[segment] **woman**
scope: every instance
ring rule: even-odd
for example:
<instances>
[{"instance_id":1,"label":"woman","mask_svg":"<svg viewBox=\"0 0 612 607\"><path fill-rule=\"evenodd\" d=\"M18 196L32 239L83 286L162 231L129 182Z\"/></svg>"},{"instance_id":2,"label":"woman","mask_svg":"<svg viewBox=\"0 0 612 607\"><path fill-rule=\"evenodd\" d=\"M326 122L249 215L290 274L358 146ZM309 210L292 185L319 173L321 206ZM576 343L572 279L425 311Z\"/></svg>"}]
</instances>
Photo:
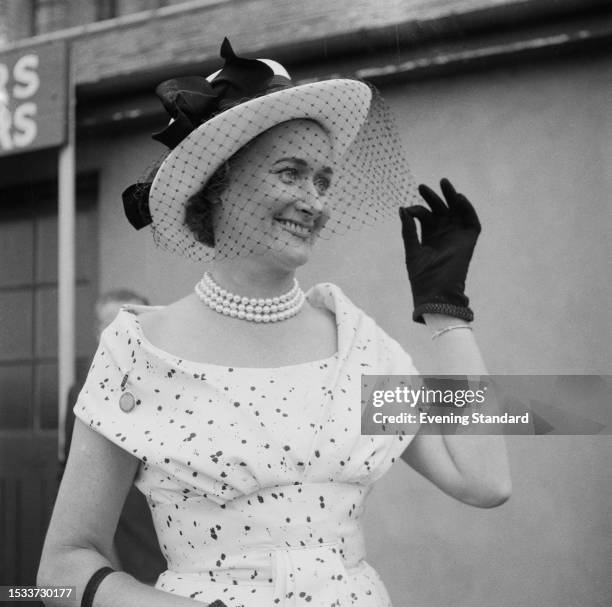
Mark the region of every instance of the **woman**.
<instances>
[{"instance_id":1,"label":"woman","mask_svg":"<svg viewBox=\"0 0 612 607\"><path fill-rule=\"evenodd\" d=\"M226 605L389 605L388 596L376 572L366 563L359 519L369 488L399 456L444 491L466 503L487 507L499 504L509 496L509 476L501 436L456 436L419 433L415 436L360 436L360 373L416 374L409 356L334 285L318 285L304 295L294 278L296 269L307 262L316 239L366 222L412 196L394 130L379 102L365 84L341 79L293 87L282 67L272 61L237 58L226 40L221 50L227 65L207 79L192 78L170 81L157 89L173 120L157 138L173 148L150 184L127 189L124 199L128 218L138 228L151 222L159 245L198 261L212 259L211 267L191 294L166 307L128 306L104 333L86 385L74 410L77 416L72 449L43 552L38 582L74 585L84 604L168 606L219 601ZM401 210L407 263L415 301L414 319L431 327L445 373L486 373L469 325L472 315L462 288L480 225L469 202L443 181L446 204L424 185L419 190L432 209L412 207ZM150 589L114 568L112 537L123 499L133 480L148 499L168 569ZM417 240L414 216L422 222L422 244Z\"/></svg>"}]
</instances>

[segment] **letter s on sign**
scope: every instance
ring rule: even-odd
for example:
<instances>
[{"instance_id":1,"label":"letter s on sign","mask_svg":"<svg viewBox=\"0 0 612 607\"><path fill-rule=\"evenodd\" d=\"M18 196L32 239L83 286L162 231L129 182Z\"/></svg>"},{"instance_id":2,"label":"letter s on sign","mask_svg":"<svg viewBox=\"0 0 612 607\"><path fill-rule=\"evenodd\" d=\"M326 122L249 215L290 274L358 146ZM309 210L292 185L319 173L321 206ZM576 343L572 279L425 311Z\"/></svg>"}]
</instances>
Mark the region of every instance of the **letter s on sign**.
<instances>
[{"instance_id":1,"label":"letter s on sign","mask_svg":"<svg viewBox=\"0 0 612 607\"><path fill-rule=\"evenodd\" d=\"M35 54L28 54L18 59L13 69L13 75L16 82L13 87L13 96L17 99L24 99L30 97L36 93L40 85L40 80L37 71L39 64L39 57Z\"/></svg>"},{"instance_id":2,"label":"letter s on sign","mask_svg":"<svg viewBox=\"0 0 612 607\"><path fill-rule=\"evenodd\" d=\"M25 147L32 143L36 137L37 133L37 125L35 120L37 109L36 103L31 102L26 102L17 107L14 114L13 126L15 130L13 136L13 141L16 147Z\"/></svg>"}]
</instances>

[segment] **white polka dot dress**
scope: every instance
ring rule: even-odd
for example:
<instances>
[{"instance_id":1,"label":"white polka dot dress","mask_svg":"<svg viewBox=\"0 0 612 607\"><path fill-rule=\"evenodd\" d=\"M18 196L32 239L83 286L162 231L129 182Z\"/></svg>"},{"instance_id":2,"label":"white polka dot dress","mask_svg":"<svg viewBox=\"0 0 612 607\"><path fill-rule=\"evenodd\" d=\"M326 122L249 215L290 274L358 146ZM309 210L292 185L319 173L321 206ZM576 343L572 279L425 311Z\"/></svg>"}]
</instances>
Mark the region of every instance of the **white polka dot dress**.
<instances>
[{"instance_id":1,"label":"white polka dot dress","mask_svg":"<svg viewBox=\"0 0 612 607\"><path fill-rule=\"evenodd\" d=\"M416 374L409 356L367 316L352 304L335 285L320 284L306 294L311 304L327 308L335 314L338 328L338 353L327 359L276 368L237 368L180 360L146 341L138 322L139 307L125 308L105 331L86 382L74 410L79 419L142 461L134 484L146 495L168 568L157 580L156 588L207 603L219 598L231 607L297 606L301 605L381 607L391 604L378 574L366 563L360 519L371 484L383 475L407 445L412 436L361 436L360 431L361 399L360 386L361 374Z\"/></svg>"}]
</instances>

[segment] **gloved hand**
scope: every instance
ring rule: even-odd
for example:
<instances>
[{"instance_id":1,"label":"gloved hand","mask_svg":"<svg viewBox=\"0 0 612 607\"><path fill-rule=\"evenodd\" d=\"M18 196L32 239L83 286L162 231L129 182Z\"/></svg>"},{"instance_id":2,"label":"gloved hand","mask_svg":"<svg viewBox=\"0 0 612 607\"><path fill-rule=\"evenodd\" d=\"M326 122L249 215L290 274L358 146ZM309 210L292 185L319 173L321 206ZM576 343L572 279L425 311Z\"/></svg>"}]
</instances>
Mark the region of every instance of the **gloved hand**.
<instances>
[{"instance_id":1,"label":"gloved hand","mask_svg":"<svg viewBox=\"0 0 612 607\"><path fill-rule=\"evenodd\" d=\"M481 227L478 217L472 205L464 195L458 193L446 178L439 183L447 204L432 190L424 185L419 185L419 193L432 210L420 205L399 208L406 259L406 264L412 289L414 304L413 320L424 324L423 313L440 313L469 321L473 320L473 312L468 306L469 300L464 294L467 271ZM417 236L415 217L421 223L421 243Z\"/></svg>"}]
</instances>

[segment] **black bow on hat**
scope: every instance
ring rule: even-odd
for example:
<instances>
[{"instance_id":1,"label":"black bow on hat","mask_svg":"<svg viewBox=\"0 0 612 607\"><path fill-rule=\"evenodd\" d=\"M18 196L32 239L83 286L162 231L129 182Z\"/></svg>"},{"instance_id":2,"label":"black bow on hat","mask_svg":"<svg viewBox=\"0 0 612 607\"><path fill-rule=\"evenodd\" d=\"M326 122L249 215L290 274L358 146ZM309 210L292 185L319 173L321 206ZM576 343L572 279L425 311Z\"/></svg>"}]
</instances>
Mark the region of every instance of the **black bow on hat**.
<instances>
[{"instance_id":1,"label":"black bow on hat","mask_svg":"<svg viewBox=\"0 0 612 607\"><path fill-rule=\"evenodd\" d=\"M281 75L276 75L270 66L259 60L242 58L235 55L228 39L224 38L220 53L225 62L224 66L210 82L202 76L188 76L164 81L156 87L156 93L172 120L165 129L151 136L173 150L178 145L194 130L217 114L251 99L292 86L291 80ZM122 196L125 213L131 225L138 230L150 224L152 220L148 204L148 200L151 183L138 183L130 186L123 192Z\"/></svg>"}]
</instances>

